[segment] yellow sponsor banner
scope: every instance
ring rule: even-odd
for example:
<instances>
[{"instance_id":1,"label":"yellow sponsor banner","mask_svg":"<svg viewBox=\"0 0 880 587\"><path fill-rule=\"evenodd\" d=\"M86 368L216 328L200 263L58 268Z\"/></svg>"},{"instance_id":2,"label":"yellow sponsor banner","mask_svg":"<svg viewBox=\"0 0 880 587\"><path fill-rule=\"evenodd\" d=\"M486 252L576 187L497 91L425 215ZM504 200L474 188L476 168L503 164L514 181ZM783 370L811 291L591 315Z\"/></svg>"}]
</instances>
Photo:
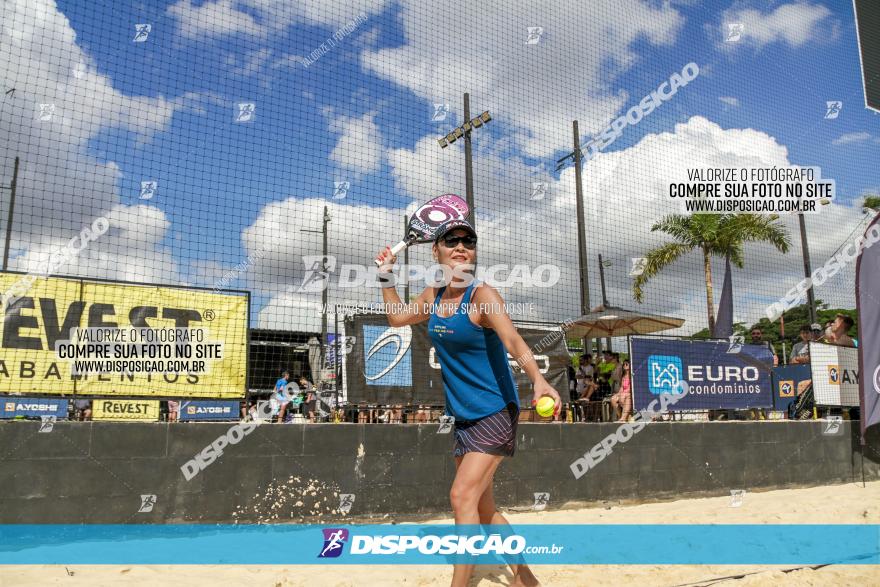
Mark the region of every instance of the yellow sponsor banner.
<instances>
[{"instance_id":1,"label":"yellow sponsor banner","mask_svg":"<svg viewBox=\"0 0 880 587\"><path fill-rule=\"evenodd\" d=\"M92 401L92 416L93 420L118 421L140 420L145 421L159 421L160 400L127 400L105 399L97 399Z\"/></svg>"},{"instance_id":2,"label":"yellow sponsor banner","mask_svg":"<svg viewBox=\"0 0 880 587\"><path fill-rule=\"evenodd\" d=\"M106 283L64 278L35 278L18 274L0 273L0 292L4 292L2 335L0 339L0 393L22 393L97 395L235 398L244 397L246 375L248 304L246 295L167 287ZM72 373L74 362L56 355L56 342L70 340L70 328L130 329L134 328L171 329L176 328L203 329L208 340L222 344L222 358L205 361L207 369L163 372Z\"/></svg>"}]
</instances>

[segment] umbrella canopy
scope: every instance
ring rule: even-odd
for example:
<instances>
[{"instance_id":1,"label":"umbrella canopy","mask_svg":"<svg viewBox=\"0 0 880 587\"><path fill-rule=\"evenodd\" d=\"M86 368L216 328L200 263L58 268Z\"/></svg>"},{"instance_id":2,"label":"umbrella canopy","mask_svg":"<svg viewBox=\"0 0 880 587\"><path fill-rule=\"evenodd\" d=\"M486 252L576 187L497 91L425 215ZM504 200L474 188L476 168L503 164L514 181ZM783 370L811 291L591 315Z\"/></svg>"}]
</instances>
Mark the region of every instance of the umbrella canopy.
<instances>
[{"instance_id":1,"label":"umbrella canopy","mask_svg":"<svg viewBox=\"0 0 880 587\"><path fill-rule=\"evenodd\" d=\"M617 307L601 305L575 320L566 332L566 337L577 338L600 338L652 333L680 327L686 320L678 318L654 315L636 312Z\"/></svg>"}]
</instances>

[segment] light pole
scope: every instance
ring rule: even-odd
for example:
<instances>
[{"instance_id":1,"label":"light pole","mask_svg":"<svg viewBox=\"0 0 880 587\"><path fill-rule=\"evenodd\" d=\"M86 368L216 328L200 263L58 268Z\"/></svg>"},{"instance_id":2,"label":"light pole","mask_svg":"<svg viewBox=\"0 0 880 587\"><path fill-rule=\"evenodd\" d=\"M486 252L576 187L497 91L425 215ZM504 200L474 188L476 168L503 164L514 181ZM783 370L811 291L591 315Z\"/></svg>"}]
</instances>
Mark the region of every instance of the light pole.
<instances>
[{"instance_id":1,"label":"light pole","mask_svg":"<svg viewBox=\"0 0 880 587\"><path fill-rule=\"evenodd\" d=\"M465 141L465 161L466 199L469 209L468 219L475 228L475 207L473 189L472 153L471 140L471 133L473 129L480 127L492 120L490 113L486 111L474 118L470 119L470 112L469 93L464 93L464 114L465 122L460 126L452 130L445 136L438 139L439 146L443 148L463 137Z\"/></svg>"},{"instance_id":2,"label":"light pole","mask_svg":"<svg viewBox=\"0 0 880 587\"><path fill-rule=\"evenodd\" d=\"M409 281L408 277L404 283L404 295L405 303L409 305L410 299L410 288ZM409 247L404 247L404 266L408 273L409 261ZM409 225L409 217L406 215L404 215L404 235Z\"/></svg>"},{"instance_id":3,"label":"light pole","mask_svg":"<svg viewBox=\"0 0 880 587\"><path fill-rule=\"evenodd\" d=\"M16 157L14 163L13 177L9 187L2 186L0 189L10 189L10 202L7 220L5 242L2 267L3 272L7 270L11 239L15 201L17 186L17 182L19 167L19 157Z\"/></svg>"}]
</instances>

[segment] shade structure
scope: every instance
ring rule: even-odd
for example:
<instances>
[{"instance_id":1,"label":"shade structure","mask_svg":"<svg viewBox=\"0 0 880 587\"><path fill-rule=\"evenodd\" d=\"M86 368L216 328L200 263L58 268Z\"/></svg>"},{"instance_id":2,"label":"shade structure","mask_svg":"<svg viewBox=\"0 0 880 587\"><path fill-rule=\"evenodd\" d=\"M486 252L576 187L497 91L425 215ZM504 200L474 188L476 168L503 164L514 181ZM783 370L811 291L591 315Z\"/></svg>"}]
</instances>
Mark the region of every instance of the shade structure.
<instances>
[{"instance_id":1,"label":"shade structure","mask_svg":"<svg viewBox=\"0 0 880 587\"><path fill-rule=\"evenodd\" d=\"M572 338L600 338L653 333L680 327L685 321L684 319L643 313L612 306L600 305L574 321L566 331L566 336Z\"/></svg>"}]
</instances>

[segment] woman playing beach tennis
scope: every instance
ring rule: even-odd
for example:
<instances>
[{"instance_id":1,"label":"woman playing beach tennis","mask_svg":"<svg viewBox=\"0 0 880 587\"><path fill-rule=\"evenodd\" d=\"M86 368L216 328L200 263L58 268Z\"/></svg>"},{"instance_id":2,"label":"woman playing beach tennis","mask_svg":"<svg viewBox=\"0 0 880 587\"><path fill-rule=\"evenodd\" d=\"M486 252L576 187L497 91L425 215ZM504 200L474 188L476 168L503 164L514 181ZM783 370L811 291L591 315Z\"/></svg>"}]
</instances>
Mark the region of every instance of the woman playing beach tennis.
<instances>
[{"instance_id":1,"label":"woman playing beach tennis","mask_svg":"<svg viewBox=\"0 0 880 587\"><path fill-rule=\"evenodd\" d=\"M507 520L496 510L493 494L493 478L501 459L514 455L519 408L517 388L507 356L508 350L534 385L533 405L543 396L550 396L556 403L554 416L562 405L558 393L542 376L529 348L517 331L504 308L504 301L494 288L473 278L476 256L477 234L467 220L450 220L437 230L432 250L434 257L449 278L448 287L426 287L413 304L402 304L393 284L391 269L396 260L389 246L376 257L381 263L378 270L389 323L395 327L428 321L428 331L441 367L448 415L454 417L456 475L449 493L456 525L507 524ZM526 564L510 564L514 577L512 585L539 585ZM452 583L453 587L467 585L474 565L455 565Z\"/></svg>"}]
</instances>

